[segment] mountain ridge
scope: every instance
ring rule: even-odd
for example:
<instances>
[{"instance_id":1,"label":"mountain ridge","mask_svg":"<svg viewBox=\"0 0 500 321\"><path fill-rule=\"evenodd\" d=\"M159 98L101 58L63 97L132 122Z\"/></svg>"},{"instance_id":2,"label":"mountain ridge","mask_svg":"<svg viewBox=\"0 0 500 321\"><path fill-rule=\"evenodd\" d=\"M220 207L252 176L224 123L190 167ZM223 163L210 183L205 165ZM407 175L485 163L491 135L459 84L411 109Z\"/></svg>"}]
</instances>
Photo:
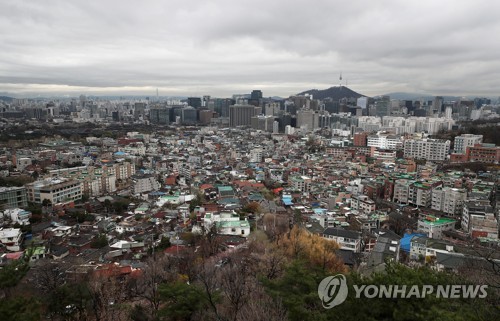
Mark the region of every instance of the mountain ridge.
<instances>
[{"instance_id":1,"label":"mountain ridge","mask_svg":"<svg viewBox=\"0 0 500 321\"><path fill-rule=\"evenodd\" d=\"M308 94L312 95L314 99L318 99L322 100L326 98L332 98L335 102L343 98L359 98L365 96L365 95L360 94L345 86L334 86L327 89L320 90L318 89L311 89L300 93L297 95L303 95Z\"/></svg>"}]
</instances>

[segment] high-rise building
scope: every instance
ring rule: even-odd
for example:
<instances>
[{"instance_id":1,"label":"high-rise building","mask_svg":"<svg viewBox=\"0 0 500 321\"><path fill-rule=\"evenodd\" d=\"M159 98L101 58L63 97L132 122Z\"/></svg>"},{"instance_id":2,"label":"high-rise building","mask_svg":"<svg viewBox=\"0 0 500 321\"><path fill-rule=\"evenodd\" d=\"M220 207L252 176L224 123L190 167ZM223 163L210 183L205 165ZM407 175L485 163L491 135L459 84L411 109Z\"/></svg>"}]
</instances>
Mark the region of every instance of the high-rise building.
<instances>
[{"instance_id":1,"label":"high-rise building","mask_svg":"<svg viewBox=\"0 0 500 321\"><path fill-rule=\"evenodd\" d=\"M272 132L275 133L279 133L279 122L275 120L274 122L273 120L273 128Z\"/></svg>"},{"instance_id":2,"label":"high-rise building","mask_svg":"<svg viewBox=\"0 0 500 321\"><path fill-rule=\"evenodd\" d=\"M190 106L194 108L197 109L202 107L202 99L199 97L188 97L187 102L189 107Z\"/></svg>"},{"instance_id":3,"label":"high-rise building","mask_svg":"<svg viewBox=\"0 0 500 321\"><path fill-rule=\"evenodd\" d=\"M272 102L270 103L266 103L264 108L264 112L266 116L277 116L280 111L280 103L276 102Z\"/></svg>"},{"instance_id":4,"label":"high-rise building","mask_svg":"<svg viewBox=\"0 0 500 321\"><path fill-rule=\"evenodd\" d=\"M274 117L272 116L258 115L251 118L251 125L253 129L261 130L264 131L268 132L272 132L273 130Z\"/></svg>"},{"instance_id":5,"label":"high-rise building","mask_svg":"<svg viewBox=\"0 0 500 321\"><path fill-rule=\"evenodd\" d=\"M443 112L442 108L444 104L444 101L442 96L436 96L433 101L432 106L432 112L431 110L432 115L437 116L438 116Z\"/></svg>"},{"instance_id":6,"label":"high-rise building","mask_svg":"<svg viewBox=\"0 0 500 321\"><path fill-rule=\"evenodd\" d=\"M209 95L204 95L202 101L202 107L207 107L208 102L212 99L211 98Z\"/></svg>"},{"instance_id":7,"label":"high-rise building","mask_svg":"<svg viewBox=\"0 0 500 321\"><path fill-rule=\"evenodd\" d=\"M211 121L213 117L214 112L211 110L200 110L199 115L201 125L202 124L210 124Z\"/></svg>"},{"instance_id":8,"label":"high-rise building","mask_svg":"<svg viewBox=\"0 0 500 321\"><path fill-rule=\"evenodd\" d=\"M453 110L451 106L447 106L445 109L445 118L448 119L452 119L453 114Z\"/></svg>"},{"instance_id":9,"label":"high-rise building","mask_svg":"<svg viewBox=\"0 0 500 321\"><path fill-rule=\"evenodd\" d=\"M365 109L368 107L368 97L363 97L365 96L358 98L357 101L357 106L362 108Z\"/></svg>"},{"instance_id":10,"label":"high-rise building","mask_svg":"<svg viewBox=\"0 0 500 321\"><path fill-rule=\"evenodd\" d=\"M229 117L229 106L233 105L234 103L233 99L227 98L214 98L209 100L206 107L214 111L221 117Z\"/></svg>"},{"instance_id":11,"label":"high-rise building","mask_svg":"<svg viewBox=\"0 0 500 321\"><path fill-rule=\"evenodd\" d=\"M253 90L251 93L251 100L257 100L257 101L263 98L263 94L261 90Z\"/></svg>"},{"instance_id":12,"label":"high-rise building","mask_svg":"<svg viewBox=\"0 0 500 321\"><path fill-rule=\"evenodd\" d=\"M297 113L297 127L299 128L303 128L309 131L313 131L314 129L318 128L319 118L318 120L318 115L314 110L306 108L301 108Z\"/></svg>"},{"instance_id":13,"label":"high-rise building","mask_svg":"<svg viewBox=\"0 0 500 321\"><path fill-rule=\"evenodd\" d=\"M230 127L245 126L250 126L252 117L260 114L261 107L256 107L252 105L233 105L229 107L229 121Z\"/></svg>"},{"instance_id":14,"label":"high-rise building","mask_svg":"<svg viewBox=\"0 0 500 321\"><path fill-rule=\"evenodd\" d=\"M181 110L181 122L184 124L195 124L197 121L197 111L194 107L190 106L186 107Z\"/></svg>"},{"instance_id":15,"label":"high-rise building","mask_svg":"<svg viewBox=\"0 0 500 321\"><path fill-rule=\"evenodd\" d=\"M146 103L140 102L136 102L134 105L134 118L137 119L144 117L145 113L146 105L147 107Z\"/></svg>"},{"instance_id":16,"label":"high-rise building","mask_svg":"<svg viewBox=\"0 0 500 321\"><path fill-rule=\"evenodd\" d=\"M165 106L161 106L157 107L154 107L150 109L150 119L151 123L156 124L166 124L166 125L170 123L170 113L171 109Z\"/></svg>"},{"instance_id":17,"label":"high-rise building","mask_svg":"<svg viewBox=\"0 0 500 321\"><path fill-rule=\"evenodd\" d=\"M381 97L375 101L376 115L381 117L385 116L389 116L391 113L391 106L390 97L388 96L383 96Z\"/></svg>"}]
</instances>

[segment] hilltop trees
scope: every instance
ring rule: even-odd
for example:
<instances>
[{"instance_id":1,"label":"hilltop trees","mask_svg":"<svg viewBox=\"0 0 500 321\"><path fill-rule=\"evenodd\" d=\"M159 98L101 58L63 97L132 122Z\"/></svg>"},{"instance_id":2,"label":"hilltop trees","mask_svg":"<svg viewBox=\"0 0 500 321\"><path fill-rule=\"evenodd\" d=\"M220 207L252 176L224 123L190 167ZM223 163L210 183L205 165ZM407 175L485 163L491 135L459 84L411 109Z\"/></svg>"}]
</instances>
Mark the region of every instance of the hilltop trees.
<instances>
[{"instance_id":1,"label":"hilltop trees","mask_svg":"<svg viewBox=\"0 0 500 321\"><path fill-rule=\"evenodd\" d=\"M335 251L339 248L336 242L327 240L320 236L309 233L307 230L295 226L290 232L283 235L278 241L278 246L283 249L285 255L294 259L304 260L313 266L316 266L327 272L344 272L345 270L342 260L337 257Z\"/></svg>"}]
</instances>

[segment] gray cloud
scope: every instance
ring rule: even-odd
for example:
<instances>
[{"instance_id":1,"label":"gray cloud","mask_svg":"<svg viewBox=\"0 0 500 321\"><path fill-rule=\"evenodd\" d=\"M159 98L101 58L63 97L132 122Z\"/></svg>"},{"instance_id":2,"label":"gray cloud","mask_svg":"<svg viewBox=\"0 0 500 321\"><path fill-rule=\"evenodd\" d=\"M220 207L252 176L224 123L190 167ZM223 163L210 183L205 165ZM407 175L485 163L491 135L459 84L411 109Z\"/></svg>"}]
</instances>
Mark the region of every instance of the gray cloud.
<instances>
[{"instance_id":1,"label":"gray cloud","mask_svg":"<svg viewBox=\"0 0 500 321\"><path fill-rule=\"evenodd\" d=\"M205 1L101 1L25 1L5 0L0 5L0 92L76 94L83 92L100 94L117 93L152 94L158 87L164 95L210 94L222 96L262 88L265 95L289 95L310 88L325 88L337 84L340 70L352 89L368 95L375 95L395 91L424 92L434 94L485 95L495 96L499 95L500 45L496 39L500 33L500 21L496 18L500 4L492 1L425 1L313 1L233 1L227 0Z\"/></svg>"}]
</instances>

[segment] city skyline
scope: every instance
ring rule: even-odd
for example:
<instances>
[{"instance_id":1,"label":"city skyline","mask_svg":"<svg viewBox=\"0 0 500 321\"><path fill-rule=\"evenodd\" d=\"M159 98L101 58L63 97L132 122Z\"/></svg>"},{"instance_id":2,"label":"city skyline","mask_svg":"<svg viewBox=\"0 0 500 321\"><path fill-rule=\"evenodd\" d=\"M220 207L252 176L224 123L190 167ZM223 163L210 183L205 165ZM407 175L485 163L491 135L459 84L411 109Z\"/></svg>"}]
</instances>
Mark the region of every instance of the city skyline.
<instances>
[{"instance_id":1,"label":"city skyline","mask_svg":"<svg viewBox=\"0 0 500 321\"><path fill-rule=\"evenodd\" d=\"M283 1L238 3L231 1L149 2L139 9L136 2L127 1L99 3L49 1L42 3L8 1L0 5L0 93L18 96L53 95L136 95L155 96L157 87L161 96L199 96L205 94L223 97L260 89L268 96L289 96L312 88L323 89L338 85L340 72L343 78L342 84L364 95L374 96L395 92L405 92L437 95L498 97L500 82L496 73L500 68L499 47L493 40L500 30L500 25L495 16L500 4L484 1L444 1L437 3L430 1L390 1L345 3L338 1L318 1L312 5L304 1L291 3Z\"/></svg>"}]
</instances>

